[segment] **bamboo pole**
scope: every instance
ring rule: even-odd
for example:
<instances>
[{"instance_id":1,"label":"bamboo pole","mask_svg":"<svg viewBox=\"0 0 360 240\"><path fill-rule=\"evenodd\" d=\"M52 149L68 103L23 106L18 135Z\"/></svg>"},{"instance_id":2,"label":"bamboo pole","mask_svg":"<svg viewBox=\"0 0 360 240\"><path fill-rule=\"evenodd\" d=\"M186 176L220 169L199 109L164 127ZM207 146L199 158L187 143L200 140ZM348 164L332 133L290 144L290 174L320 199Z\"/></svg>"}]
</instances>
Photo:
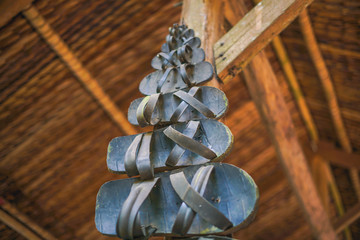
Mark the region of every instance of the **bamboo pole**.
<instances>
[{"instance_id":1,"label":"bamboo pole","mask_svg":"<svg viewBox=\"0 0 360 240\"><path fill-rule=\"evenodd\" d=\"M71 50L67 44L62 40L58 33L55 32L38 11L35 6L31 5L26 9L22 11L23 14L29 22L39 34L49 45L83 85L100 106L123 132L129 135L136 134L137 132L133 126L128 122L126 118L116 105L104 91L97 81L83 65Z\"/></svg>"},{"instance_id":2,"label":"bamboo pole","mask_svg":"<svg viewBox=\"0 0 360 240\"><path fill-rule=\"evenodd\" d=\"M300 14L299 20L304 39L310 55L316 69L317 69L318 75L324 91L332 118L336 133L341 145L346 152L351 153L352 151L351 143L347 134L345 126L342 119L334 86L319 47L311 23L310 18L306 9ZM359 201L360 199L360 182L358 172L356 169L350 169L350 175Z\"/></svg>"}]
</instances>

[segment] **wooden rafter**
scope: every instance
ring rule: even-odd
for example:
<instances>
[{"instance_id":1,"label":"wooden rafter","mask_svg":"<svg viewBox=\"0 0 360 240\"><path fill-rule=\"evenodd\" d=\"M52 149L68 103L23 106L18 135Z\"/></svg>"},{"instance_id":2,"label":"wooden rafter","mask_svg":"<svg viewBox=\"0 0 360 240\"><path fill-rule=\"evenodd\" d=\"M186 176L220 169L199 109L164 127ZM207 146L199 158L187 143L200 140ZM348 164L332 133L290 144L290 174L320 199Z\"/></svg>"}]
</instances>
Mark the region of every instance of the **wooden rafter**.
<instances>
[{"instance_id":1,"label":"wooden rafter","mask_svg":"<svg viewBox=\"0 0 360 240\"><path fill-rule=\"evenodd\" d=\"M345 215L338 220L335 224L335 229L337 233L339 233L355 221L360 218L360 203L358 203L358 204L348 210Z\"/></svg>"},{"instance_id":2,"label":"wooden rafter","mask_svg":"<svg viewBox=\"0 0 360 240\"><path fill-rule=\"evenodd\" d=\"M62 60L66 65L74 74L77 78L88 91L93 98L98 102L100 106L123 132L129 135L136 134L135 128L129 123L124 115L118 108L116 105L104 91L97 81L83 65L68 46L46 21L37 10L35 6L30 5L30 6L22 12L29 22Z\"/></svg>"},{"instance_id":3,"label":"wooden rafter","mask_svg":"<svg viewBox=\"0 0 360 240\"><path fill-rule=\"evenodd\" d=\"M300 13L299 21L304 38L305 42L314 65L316 69L325 94L336 133L341 145L346 152L350 153L352 152L352 148L350 140L347 134L346 130L341 114L333 82L332 82L330 74L327 68L319 47L311 23L310 18L308 14L306 9ZM358 172L356 169L351 169L350 172L351 178L358 198L360 201L360 182Z\"/></svg>"},{"instance_id":4,"label":"wooden rafter","mask_svg":"<svg viewBox=\"0 0 360 240\"><path fill-rule=\"evenodd\" d=\"M5 211L1 209L0 210L0 221L4 222L5 224L23 236L28 239L38 240L42 240L41 238L29 229L15 218L9 214Z\"/></svg>"},{"instance_id":5,"label":"wooden rafter","mask_svg":"<svg viewBox=\"0 0 360 240\"><path fill-rule=\"evenodd\" d=\"M306 127L309 136L312 149L317 151L318 147L319 137L318 130L307 104L289 57L281 38L280 35L273 38L272 43L273 47L289 85L303 121ZM319 192L322 201L326 210L327 210L330 203L329 192L329 187L333 196L338 214L341 216L344 214L344 208L336 182L329 164L320 154L312 157L313 160L317 160L312 162L312 171L316 186ZM352 239L350 231L347 227L345 230L346 239ZM262 1L259 0L252 0L256 4Z\"/></svg>"},{"instance_id":6,"label":"wooden rafter","mask_svg":"<svg viewBox=\"0 0 360 240\"><path fill-rule=\"evenodd\" d=\"M263 52L259 52L244 70L245 79L251 95L269 132L276 150L279 158L298 198L308 220L313 229L316 236L320 239L336 239L336 235L325 212L317 193L316 189L307 166L306 160L296 136L290 114L287 108L279 87L274 73L268 60ZM237 33L248 31L246 24L253 24L246 21L248 14L253 14L256 9L249 12L233 29L238 26ZM244 16L247 9L243 4L239 3L235 6L232 6L231 10L235 16ZM228 35L223 45L228 44L236 43L240 35ZM227 67L227 65L217 67L218 71ZM247 60L241 61L241 64L246 64ZM241 55L246 48L243 48L239 54ZM215 54L217 57L216 46L215 44ZM224 38L217 41L221 43ZM256 42L256 38L251 40ZM232 41L231 37L236 39ZM255 52L257 49L252 48ZM228 64L232 63L229 60Z\"/></svg>"},{"instance_id":7,"label":"wooden rafter","mask_svg":"<svg viewBox=\"0 0 360 240\"><path fill-rule=\"evenodd\" d=\"M306 160L296 136L295 131L290 114L287 108L279 87L277 81L276 77L264 53L259 53L244 71L245 79L251 95L255 103L270 134L278 156L290 181L309 222L313 228L315 235L320 239L336 239L336 236L330 224L330 222L318 196L307 165Z\"/></svg>"},{"instance_id":8,"label":"wooden rafter","mask_svg":"<svg viewBox=\"0 0 360 240\"><path fill-rule=\"evenodd\" d=\"M25 237L29 239L39 239L54 240L56 239L52 234L41 227L34 222L28 217L17 209L10 203L4 199L0 197L0 218L4 223L18 232Z\"/></svg>"},{"instance_id":9,"label":"wooden rafter","mask_svg":"<svg viewBox=\"0 0 360 240\"><path fill-rule=\"evenodd\" d=\"M342 150L335 147L332 143L324 141L320 141L317 146L317 151L314 153L310 147L304 147L305 152L306 150L307 155L311 156L316 154L321 155L324 159L326 161L336 166L348 169L353 169L360 170L360 154L352 153L348 153Z\"/></svg>"},{"instance_id":10,"label":"wooden rafter","mask_svg":"<svg viewBox=\"0 0 360 240\"><path fill-rule=\"evenodd\" d=\"M225 82L232 78L237 73L243 69L259 51L263 49L270 41L290 24L299 14L304 8L310 4L313 0L279 0L275 1L271 0L264 0L258 4L228 32L220 39L217 42L214 46L215 59L217 71L222 80Z\"/></svg>"},{"instance_id":11,"label":"wooden rafter","mask_svg":"<svg viewBox=\"0 0 360 240\"><path fill-rule=\"evenodd\" d=\"M4 26L8 21L23 10L27 8L34 0L4 0L0 1L0 27Z\"/></svg>"}]
</instances>

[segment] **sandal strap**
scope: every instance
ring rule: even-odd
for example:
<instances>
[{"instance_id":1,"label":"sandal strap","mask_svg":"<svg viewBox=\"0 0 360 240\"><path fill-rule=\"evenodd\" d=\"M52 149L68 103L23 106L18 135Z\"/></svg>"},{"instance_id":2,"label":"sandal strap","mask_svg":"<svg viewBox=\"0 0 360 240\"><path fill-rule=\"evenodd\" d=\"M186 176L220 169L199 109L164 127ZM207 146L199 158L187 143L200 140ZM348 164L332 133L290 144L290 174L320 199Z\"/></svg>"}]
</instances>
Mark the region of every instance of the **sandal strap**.
<instances>
[{"instance_id":1,"label":"sandal strap","mask_svg":"<svg viewBox=\"0 0 360 240\"><path fill-rule=\"evenodd\" d=\"M170 67L166 69L162 76L157 85L157 88L156 90L159 94L161 91L161 89L168 77L171 71L176 70L176 68L172 67Z\"/></svg>"},{"instance_id":2,"label":"sandal strap","mask_svg":"<svg viewBox=\"0 0 360 240\"><path fill-rule=\"evenodd\" d=\"M189 94L181 90L179 90L173 94L178 97L187 103L192 107L204 115L205 117L210 118L214 118L216 117L214 113L205 105L195 98Z\"/></svg>"},{"instance_id":3,"label":"sandal strap","mask_svg":"<svg viewBox=\"0 0 360 240\"><path fill-rule=\"evenodd\" d=\"M153 132L147 132L149 133L145 133L141 143L136 161L136 165L141 179L144 180L150 179L154 177L154 168L152 163L150 159L150 155L151 141Z\"/></svg>"},{"instance_id":4,"label":"sandal strap","mask_svg":"<svg viewBox=\"0 0 360 240\"><path fill-rule=\"evenodd\" d=\"M196 44L197 42L201 44L201 40L197 37L191 37L187 39L183 42L183 45L189 45L191 47L197 47Z\"/></svg>"},{"instance_id":5,"label":"sandal strap","mask_svg":"<svg viewBox=\"0 0 360 240\"><path fill-rule=\"evenodd\" d=\"M184 101L182 101L175 110L170 118L170 121L173 122L177 122L181 116L185 111L189 105L189 104ZM192 87L188 92L189 95L194 96L200 88L198 87Z\"/></svg>"},{"instance_id":6,"label":"sandal strap","mask_svg":"<svg viewBox=\"0 0 360 240\"><path fill-rule=\"evenodd\" d=\"M170 51L177 48L178 43L176 39L172 36L171 35L167 35L166 38L166 42Z\"/></svg>"},{"instance_id":7,"label":"sandal strap","mask_svg":"<svg viewBox=\"0 0 360 240\"><path fill-rule=\"evenodd\" d=\"M199 142L189 137L169 126L163 132L164 134L178 145L183 148L190 151L200 155L201 156L207 159L213 159L217 157L216 153Z\"/></svg>"},{"instance_id":8,"label":"sandal strap","mask_svg":"<svg viewBox=\"0 0 360 240\"><path fill-rule=\"evenodd\" d=\"M187 28L187 29L182 32L181 32L180 36L185 39L187 39L193 37L194 37L195 33L194 35L194 30L192 29Z\"/></svg>"},{"instance_id":9,"label":"sandal strap","mask_svg":"<svg viewBox=\"0 0 360 240\"><path fill-rule=\"evenodd\" d=\"M142 139L144 135L142 134L140 134L136 136L128 148L125 154L124 161L125 170L126 172L129 177L135 176L139 174L136 164L136 158L139 148L141 144Z\"/></svg>"},{"instance_id":10,"label":"sandal strap","mask_svg":"<svg viewBox=\"0 0 360 240\"><path fill-rule=\"evenodd\" d=\"M178 162L184 153L185 153L186 149L183 148L176 144L170 153L165 163L168 166L176 166ZM190 138L193 138L198 130L200 125L200 122L198 121L189 121L186 127L183 132L184 135Z\"/></svg>"},{"instance_id":11,"label":"sandal strap","mask_svg":"<svg viewBox=\"0 0 360 240\"><path fill-rule=\"evenodd\" d=\"M172 231L173 233L177 233L182 235L186 234L191 226L193 220L196 214L189 206L188 207L184 201L181 205L173 225ZM202 196L204 194L213 166L208 166L206 167L202 167L197 170L191 182L191 187L196 191Z\"/></svg>"},{"instance_id":12,"label":"sandal strap","mask_svg":"<svg viewBox=\"0 0 360 240\"><path fill-rule=\"evenodd\" d=\"M202 167L198 170L200 173L196 173L194 177L198 174L198 176L203 175L202 179L204 184L198 183L198 192L188 183L186 178L183 172L181 172L170 175L170 180L173 187L176 192L182 201L202 218L206 221L220 229L225 230L233 226L232 225L231 221L222 213L201 195L204 193L207 180L209 179L210 174L214 167L210 165L208 166ZM186 221L192 220L183 215L186 209L182 208L180 213L178 223L174 224L173 231L179 231L179 234L186 234L189 223ZM185 220L184 225L180 225L181 219ZM186 232L184 233L184 229ZM200 192L201 190L202 194Z\"/></svg>"},{"instance_id":13,"label":"sandal strap","mask_svg":"<svg viewBox=\"0 0 360 240\"><path fill-rule=\"evenodd\" d=\"M187 68L189 67L193 67L193 64L182 64L180 67L180 74L183 80L188 86L189 87L191 87L193 84L190 79L189 75L187 73Z\"/></svg>"},{"instance_id":14,"label":"sandal strap","mask_svg":"<svg viewBox=\"0 0 360 240\"><path fill-rule=\"evenodd\" d=\"M188 63L191 62L192 54L192 49L189 45L185 45L181 47L176 50L180 61L184 63Z\"/></svg>"},{"instance_id":15,"label":"sandal strap","mask_svg":"<svg viewBox=\"0 0 360 240\"><path fill-rule=\"evenodd\" d=\"M157 124L160 120L160 118L156 119L152 118L152 115L155 109L160 97L160 93L156 93L158 94L153 94L149 96L144 97L144 98L139 105L136 111L136 117L138 122L141 127L144 127L149 125L153 125Z\"/></svg>"},{"instance_id":16,"label":"sandal strap","mask_svg":"<svg viewBox=\"0 0 360 240\"><path fill-rule=\"evenodd\" d=\"M135 137L133 141L130 145L125 154L124 162L125 168L127 175L131 177L131 176L140 175L140 178L143 180L149 179L154 177L154 169L152 164L150 160L150 151L152 135L154 133L151 132L147 133L141 134Z\"/></svg>"},{"instance_id":17,"label":"sandal strap","mask_svg":"<svg viewBox=\"0 0 360 240\"><path fill-rule=\"evenodd\" d=\"M162 52L158 54L158 57L161 58L165 59L167 62L173 66L175 66L175 63L173 62L172 55L174 54L170 55ZM160 61L162 62L162 67L163 69L169 64L164 63L164 61Z\"/></svg>"},{"instance_id":18,"label":"sandal strap","mask_svg":"<svg viewBox=\"0 0 360 240\"><path fill-rule=\"evenodd\" d=\"M159 179L160 178L154 178L154 179L142 182L134 183L131 189L130 193L128 197L125 201L120 212L117 220L116 229L117 236L124 239L134 239L134 231L136 223L136 219L140 208L143 203L144 202Z\"/></svg>"}]
</instances>

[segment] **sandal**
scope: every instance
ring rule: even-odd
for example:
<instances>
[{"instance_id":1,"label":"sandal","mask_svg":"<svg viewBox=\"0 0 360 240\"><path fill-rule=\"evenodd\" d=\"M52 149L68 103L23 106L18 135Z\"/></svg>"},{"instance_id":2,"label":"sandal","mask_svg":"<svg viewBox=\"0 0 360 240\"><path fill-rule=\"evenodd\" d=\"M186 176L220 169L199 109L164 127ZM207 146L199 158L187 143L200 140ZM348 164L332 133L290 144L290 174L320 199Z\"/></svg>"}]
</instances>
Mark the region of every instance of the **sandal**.
<instances>
[{"instance_id":1,"label":"sandal","mask_svg":"<svg viewBox=\"0 0 360 240\"><path fill-rule=\"evenodd\" d=\"M200 87L193 87L188 90L180 90L173 93L155 94L134 100L130 105L128 111L128 120L131 124L143 127L150 125L164 124L168 124L180 122L185 122L190 120L211 119L220 119L225 113L228 106L228 101L225 94L220 90L216 88L207 86L202 86Z\"/></svg>"},{"instance_id":2,"label":"sandal","mask_svg":"<svg viewBox=\"0 0 360 240\"><path fill-rule=\"evenodd\" d=\"M158 236L183 236L187 237L214 234L226 235L245 227L254 219L257 208L259 195L257 186L251 177L244 171L232 165L217 163L212 163L201 166L193 166L169 172L159 173L153 180L141 181L137 178L124 179L107 182L100 189L97 196L95 215L95 223L97 228L102 234L119 237L125 239L132 239L140 237L148 239L151 235Z\"/></svg>"},{"instance_id":3,"label":"sandal","mask_svg":"<svg viewBox=\"0 0 360 240\"><path fill-rule=\"evenodd\" d=\"M174 24L172 28L169 29L169 35L166 36L166 43L162 44L161 51L167 53L184 45L188 44L193 48L199 48L201 44L201 40L197 37L195 37L195 33L193 29L189 29L186 25L180 25Z\"/></svg>"},{"instance_id":4,"label":"sandal","mask_svg":"<svg viewBox=\"0 0 360 240\"><path fill-rule=\"evenodd\" d=\"M202 62L194 64L191 63L183 64L179 67L169 67L165 69L156 71L151 73L144 78L141 82L139 86L139 90L142 94L147 95L158 93L165 93L177 91L177 90L187 88L204 83L212 78L213 74L213 70L212 65L208 62Z\"/></svg>"},{"instance_id":5,"label":"sandal","mask_svg":"<svg viewBox=\"0 0 360 240\"><path fill-rule=\"evenodd\" d=\"M203 120L199 121L190 121L187 123L181 123L172 125L166 128L159 129L154 131L135 135L125 136L115 138L109 143L107 157L107 164L109 171L120 174L126 173L129 177L139 175L143 179L152 178L154 175L154 170L157 172L193 165L202 164L212 161L221 161L230 152L233 142L233 136L230 130L223 124L214 120Z\"/></svg>"},{"instance_id":6,"label":"sandal","mask_svg":"<svg viewBox=\"0 0 360 240\"><path fill-rule=\"evenodd\" d=\"M181 47L168 53L164 53L162 52L160 53L152 59L151 64L151 65L154 69L161 70L165 69L169 67L176 67L181 65L182 64L187 63L196 64L201 62L204 61L205 57L205 53L203 49L199 48L192 48L188 45L185 45Z\"/></svg>"},{"instance_id":7,"label":"sandal","mask_svg":"<svg viewBox=\"0 0 360 240\"><path fill-rule=\"evenodd\" d=\"M168 53L181 47L184 45L188 45L194 49L199 48L200 48L201 44L201 40L197 37L193 37L187 38L177 39L172 36L168 36L166 37L166 41L161 47L161 51L167 53Z\"/></svg>"}]
</instances>

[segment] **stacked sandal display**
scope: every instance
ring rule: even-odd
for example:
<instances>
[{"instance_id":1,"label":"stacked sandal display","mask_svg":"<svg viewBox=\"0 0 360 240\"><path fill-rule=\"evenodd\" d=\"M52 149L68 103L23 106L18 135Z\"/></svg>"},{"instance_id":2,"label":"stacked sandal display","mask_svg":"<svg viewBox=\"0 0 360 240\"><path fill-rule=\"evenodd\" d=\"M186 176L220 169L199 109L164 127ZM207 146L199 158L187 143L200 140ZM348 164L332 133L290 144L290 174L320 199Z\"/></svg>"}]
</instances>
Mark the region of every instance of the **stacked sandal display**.
<instances>
[{"instance_id":1,"label":"stacked sandal display","mask_svg":"<svg viewBox=\"0 0 360 240\"><path fill-rule=\"evenodd\" d=\"M146 96L131 102L128 112L128 119L131 124L142 126L155 126L154 131L128 136L117 137L109 143L107 158L108 169L113 173L126 174L131 178L107 182L101 187L97 195L95 221L97 229L103 234L127 239L148 238L153 235L158 236L188 237L212 235L227 235L248 225L255 216L259 194L257 187L252 178L244 171L232 165L219 163L230 151L233 143L233 135L226 125L215 120L224 116L229 102L224 93L216 88L198 85L211 79L213 74L212 64L204 61L206 53L200 48L201 40L194 36L194 31L183 25L174 24L168 34L159 54L153 58L151 64L155 71L147 76L140 82L139 90Z\"/></svg>"}]
</instances>

